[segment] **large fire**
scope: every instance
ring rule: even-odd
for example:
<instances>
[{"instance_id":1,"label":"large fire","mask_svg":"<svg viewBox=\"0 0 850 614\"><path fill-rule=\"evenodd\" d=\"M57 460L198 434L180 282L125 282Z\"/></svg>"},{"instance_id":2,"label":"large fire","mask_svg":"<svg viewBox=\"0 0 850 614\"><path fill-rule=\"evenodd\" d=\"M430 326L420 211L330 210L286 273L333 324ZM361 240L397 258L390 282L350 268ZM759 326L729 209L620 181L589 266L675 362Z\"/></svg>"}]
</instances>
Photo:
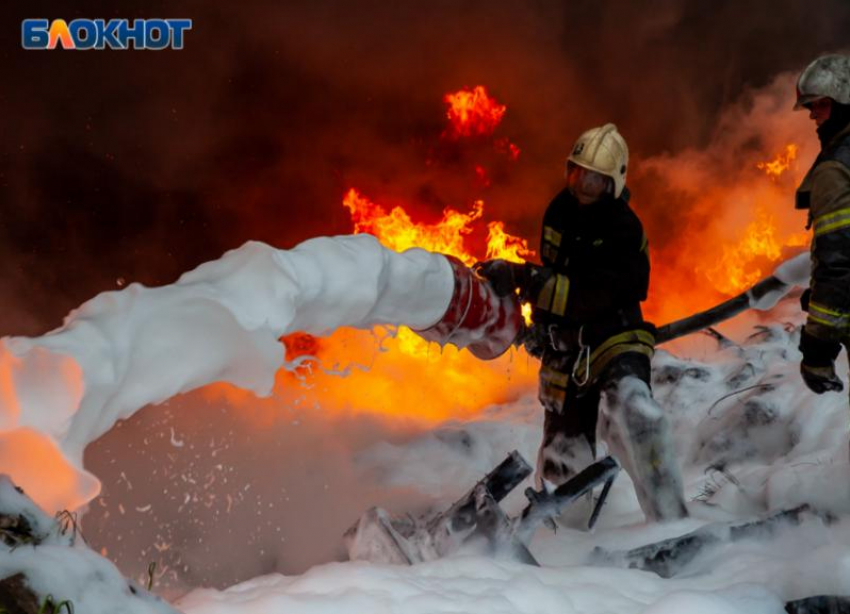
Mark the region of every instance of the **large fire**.
<instances>
[{"instance_id":1,"label":"large fire","mask_svg":"<svg viewBox=\"0 0 850 614\"><path fill-rule=\"evenodd\" d=\"M292 370L280 373L275 400L269 401L272 413L280 400L332 410L355 410L428 421L475 416L488 406L509 400L535 388L537 365L518 349L493 362L481 362L465 351L429 344L408 329L370 331L339 330L322 339L297 334L284 339ZM782 152L770 161L751 160L750 168L764 173L737 172L713 182L710 175L700 173L705 167L684 157L662 170L673 188L691 189L691 201L684 208L690 229L662 247L651 250L654 271L650 298L645 311L651 320L661 323L696 312L740 292L770 272L794 248L806 245L808 234L800 231L800 218L789 205L791 183L798 178L795 162L799 148L792 144L775 149ZM414 246L454 256L469 266L479 260L502 258L519 263L535 257L526 240L507 233L503 221L485 222L484 201L474 199L466 210L447 208L437 220L417 221L416 209L406 204L389 206L351 187L344 195L343 204L350 214L354 232L374 234L386 247L400 251ZM462 138L490 138L506 113L506 107L490 97L483 86L446 94L448 126L441 136L464 146ZM479 187L490 187L490 176L479 160L472 159L468 170L476 172ZM496 150L515 160L520 150L502 137L493 141ZM647 230L650 237L667 229L655 227L649 214ZM266 401L252 400L251 407L261 408ZM523 314L529 322L530 308L525 304ZM652 195L640 195L651 204ZM240 397L237 390L227 394Z\"/></svg>"},{"instance_id":2,"label":"large fire","mask_svg":"<svg viewBox=\"0 0 850 614\"><path fill-rule=\"evenodd\" d=\"M388 213L385 208L374 203L353 188L345 194L343 204L351 213L355 233L365 232L375 235L385 246L397 251L417 247L456 257L467 265L471 265L480 260L501 259L521 264L536 253L528 247L527 240L506 233L503 221L488 222L486 250L483 258L478 258L466 244L465 238L474 232L474 222L482 218L484 210L484 201L474 201L471 212L463 213L447 208L438 222L431 224L414 222L401 206L396 206Z\"/></svg>"},{"instance_id":3,"label":"large fire","mask_svg":"<svg viewBox=\"0 0 850 614\"><path fill-rule=\"evenodd\" d=\"M301 404L320 405L326 409L366 411L420 421L470 417L491 404L504 402L534 387L536 368L520 349L494 361L482 362L469 353L450 346L443 348L427 342L403 326L397 330L358 331L340 330L321 340L299 333L284 338L288 360L297 362L293 371L281 371L275 396ZM355 233L366 232L374 235L387 247L399 251L415 247L454 256L469 266L480 260L498 258L520 263L534 256L526 240L506 233L503 222L494 221L483 226L484 202L475 201L468 212L446 209L438 221L431 223L415 221L403 206L383 207L353 188L346 192L342 203L350 211ZM215 387L214 394L226 393L231 402L247 401L238 391ZM251 405L259 410L264 403L255 400ZM472 247L472 243L482 243L480 252ZM294 385L293 377L304 385Z\"/></svg>"},{"instance_id":4,"label":"large fire","mask_svg":"<svg viewBox=\"0 0 850 614\"><path fill-rule=\"evenodd\" d=\"M365 232L376 236L384 246L400 252L413 246L457 257L468 266L474 264L477 260L465 246L465 237L472 232L472 223L481 218L483 214L483 201L476 201L471 211L465 214L451 209L446 209L441 220L434 224L414 223L407 212L400 206L393 207L389 213L382 206L377 205L361 195L356 189L352 188L346 194L343 201L344 206L350 210L355 233Z\"/></svg>"},{"instance_id":5,"label":"large fire","mask_svg":"<svg viewBox=\"0 0 850 614\"><path fill-rule=\"evenodd\" d=\"M370 332L342 329L321 340L299 333L283 338L290 368L279 373L273 399L261 400L226 385L207 386L206 393L214 396L225 395L230 403L254 410L252 415L261 420L270 419L278 410L280 401L339 411L363 411L419 421L440 421L450 418L465 418L479 413L489 405L503 403L534 387L538 370L522 350L513 351L494 361L482 362L465 351L430 344L405 327L396 330L380 329ZM534 256L526 240L507 233L503 222L493 221L483 225L484 202L476 199L465 212L447 208L436 222L415 221L410 207L380 205L353 187L344 194L343 203L350 213L354 233L371 233L387 247L400 252L413 246L453 256L469 266L480 260L499 258L519 263ZM457 141L491 136L508 109L490 96L482 85L445 95L448 125L441 137ZM515 161L520 149L504 136L493 141L495 151ZM488 171L479 162L473 167L480 187L490 186ZM527 304L522 310L528 321L530 308Z\"/></svg>"},{"instance_id":6,"label":"large fire","mask_svg":"<svg viewBox=\"0 0 850 614\"><path fill-rule=\"evenodd\" d=\"M675 196L668 214L675 218L676 234L668 234L669 218L644 215L650 243L653 270L649 298L644 311L648 318L659 324L696 313L742 292L772 272L780 262L804 250L810 240L810 233L804 230L805 215L794 208L794 190L803 177L796 160L813 156L817 142L810 137L811 127L803 123L790 124L784 117L770 115L768 120L760 116L748 120L750 126L759 125L758 133L766 141L765 150L773 152L768 158L752 152L752 134L743 132L731 140L720 141L711 149L686 153L676 158L661 157L642 163L660 177ZM653 195L636 191L638 213L643 202L653 204Z\"/></svg>"}]
</instances>

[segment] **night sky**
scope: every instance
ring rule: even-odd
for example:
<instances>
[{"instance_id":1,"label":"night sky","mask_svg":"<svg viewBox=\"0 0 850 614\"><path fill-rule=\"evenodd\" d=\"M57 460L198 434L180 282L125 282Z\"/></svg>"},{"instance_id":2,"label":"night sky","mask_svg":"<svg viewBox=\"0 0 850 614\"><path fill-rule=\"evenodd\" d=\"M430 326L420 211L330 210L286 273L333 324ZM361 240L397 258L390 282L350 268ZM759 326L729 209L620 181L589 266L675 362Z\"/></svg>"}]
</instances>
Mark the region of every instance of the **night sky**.
<instances>
[{"instance_id":1,"label":"night sky","mask_svg":"<svg viewBox=\"0 0 850 614\"><path fill-rule=\"evenodd\" d=\"M5 2L0 10L0 137L0 334L37 334L56 327L68 311L95 294L134 281L150 285L172 282L183 272L253 238L286 248L312 236L350 232L351 226L340 198L353 185L381 203L415 202L421 215L435 217L447 204L465 210L475 197L486 200L486 220L505 219L509 231L536 242L540 213L560 183L564 156L580 131L609 120L619 124L637 158L699 146L710 138L720 111L749 87L761 87L781 71L798 70L822 52L838 50L850 32L850 4L846 0L798 1L757 0L677 1L577 0L573 1L285 2L100 2L80 0L76 2ZM195 21L182 51L23 51L20 46L20 24L27 17L156 17L190 17ZM439 146L444 119L443 93L482 83L509 110L497 133L520 145L520 161L508 167L480 143L451 148ZM484 160L491 166L493 183L484 191L471 180L471 166Z\"/></svg>"}]
</instances>

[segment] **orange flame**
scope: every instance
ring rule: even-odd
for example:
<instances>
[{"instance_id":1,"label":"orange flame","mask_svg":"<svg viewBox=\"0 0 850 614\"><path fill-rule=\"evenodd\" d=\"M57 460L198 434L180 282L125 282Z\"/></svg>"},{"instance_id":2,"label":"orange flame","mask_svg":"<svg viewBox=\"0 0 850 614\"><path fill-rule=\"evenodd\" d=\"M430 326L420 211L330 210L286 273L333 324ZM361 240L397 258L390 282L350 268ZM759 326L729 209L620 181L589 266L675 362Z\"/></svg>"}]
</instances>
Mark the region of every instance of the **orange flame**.
<instances>
[{"instance_id":1,"label":"orange flame","mask_svg":"<svg viewBox=\"0 0 850 614\"><path fill-rule=\"evenodd\" d=\"M533 309L531 303L526 302L521 305L521 311L524 322L526 326L531 326L533 323L532 315Z\"/></svg>"},{"instance_id":2,"label":"orange flame","mask_svg":"<svg viewBox=\"0 0 850 614\"><path fill-rule=\"evenodd\" d=\"M501 121L507 109L505 105L500 104L488 95L485 87L479 85L472 89L465 89L444 95L444 101L448 106L447 116L450 122L450 131L447 135L455 138L463 137L486 136L492 134Z\"/></svg>"},{"instance_id":3,"label":"orange flame","mask_svg":"<svg viewBox=\"0 0 850 614\"><path fill-rule=\"evenodd\" d=\"M647 229L653 270L648 299L643 308L647 318L657 323L679 319L706 309L746 290L752 284L769 275L780 262L804 250L812 235L804 231L805 213L794 209L794 190L805 174L802 161L813 159L818 149L816 140L812 138L810 121L798 117L794 122L776 105L764 103L785 99L787 88L776 85L776 91L761 95L759 106L732 106L723 116L741 122L741 112L747 117L748 131L722 131L706 148L686 150L675 156L663 155L641 161L641 171L664 179L658 194L652 194L656 187L651 180L640 184L635 191L635 202ZM664 192L680 204L675 213L678 225L675 232L671 233L668 212L654 200ZM763 148L753 150L753 133L759 135ZM649 203L647 209L640 210L643 203Z\"/></svg>"},{"instance_id":4,"label":"orange flame","mask_svg":"<svg viewBox=\"0 0 850 614\"><path fill-rule=\"evenodd\" d=\"M448 208L444 210L442 218L435 224L415 223L401 206L396 206L388 212L381 206L374 203L353 188L346 193L343 202L344 206L349 209L354 223L354 232L374 234L385 247L398 251L416 247L453 256L470 266L479 260L465 244L465 238L473 233L473 223L482 218L484 209L483 201L475 201L470 212L464 213ZM525 258L534 255L534 251L529 249L526 240L506 233L502 222L491 222L488 227L486 259L499 258L515 262L525 262Z\"/></svg>"},{"instance_id":5,"label":"orange flame","mask_svg":"<svg viewBox=\"0 0 850 614\"><path fill-rule=\"evenodd\" d=\"M740 294L770 272L762 269L769 264L776 264L783 258L783 247L799 247L807 244L809 237L807 232L796 233L782 240L778 238L776 218L762 209L756 212L756 218L744 228L742 239L735 245L722 245L722 254L716 264L702 270L718 291L730 295Z\"/></svg>"},{"instance_id":6,"label":"orange flame","mask_svg":"<svg viewBox=\"0 0 850 614\"><path fill-rule=\"evenodd\" d=\"M791 234L780 232L775 215L760 207L757 211L755 217L744 229L738 242L732 245L722 244L722 254L714 265L704 270L705 274L719 292L730 295L741 293L768 274L770 268L786 257L785 248L803 247L810 241L810 233L805 231ZM777 182L787 171L796 171L796 160L799 148L795 143L786 144L783 151L774 160L756 163L757 168L764 171L773 182Z\"/></svg>"},{"instance_id":7,"label":"orange flame","mask_svg":"<svg viewBox=\"0 0 850 614\"><path fill-rule=\"evenodd\" d=\"M486 255L486 259L501 259L519 263L525 262L527 257L533 257L535 252L529 249L527 241L521 238L513 236L505 232L503 222L497 221L488 224L488 233Z\"/></svg>"},{"instance_id":8,"label":"orange flame","mask_svg":"<svg viewBox=\"0 0 850 614\"><path fill-rule=\"evenodd\" d=\"M782 176L784 172L792 168L793 164L796 160L799 148L796 144L791 143L786 146L784 152L779 154L774 160L766 162L760 162L756 164L757 169L764 171L772 180L776 181Z\"/></svg>"},{"instance_id":9,"label":"orange flame","mask_svg":"<svg viewBox=\"0 0 850 614\"><path fill-rule=\"evenodd\" d=\"M353 188L345 194L343 204L350 210L355 226L355 233L367 232L376 236L383 245L396 251L417 247L456 257L469 267L480 259L465 245L465 238L473 233L473 223L483 217L484 202L476 200L470 213L462 213L448 208L444 210L441 220L434 224L415 223L402 207L397 206L388 213L384 208L370 201ZM485 259L501 259L521 263L528 257L532 257L535 252L528 248L527 240L507 234L504 229L504 222L489 222ZM428 343L407 329L401 329L398 334L399 348L411 355L428 355Z\"/></svg>"},{"instance_id":10,"label":"orange flame","mask_svg":"<svg viewBox=\"0 0 850 614\"><path fill-rule=\"evenodd\" d=\"M352 188L345 195L343 203L350 211L354 225L354 233L368 233L376 236L383 245L396 251L417 247L454 256L469 266L476 262L476 258L465 249L464 237L472 232L471 224L483 216L483 201L476 201L469 213L464 214L451 209L446 209L441 220L435 224L418 224L413 222L407 212L400 206L394 207L389 213L382 207L362 196L356 189Z\"/></svg>"}]
</instances>

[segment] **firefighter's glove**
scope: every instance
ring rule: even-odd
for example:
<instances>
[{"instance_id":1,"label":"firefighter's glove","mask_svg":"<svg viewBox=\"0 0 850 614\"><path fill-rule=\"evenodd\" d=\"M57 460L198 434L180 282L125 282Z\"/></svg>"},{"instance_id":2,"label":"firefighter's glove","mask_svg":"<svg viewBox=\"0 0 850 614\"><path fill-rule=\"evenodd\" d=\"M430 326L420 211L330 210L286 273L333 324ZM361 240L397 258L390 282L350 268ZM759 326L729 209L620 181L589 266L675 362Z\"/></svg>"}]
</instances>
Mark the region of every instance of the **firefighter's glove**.
<instances>
[{"instance_id":1,"label":"firefighter's glove","mask_svg":"<svg viewBox=\"0 0 850 614\"><path fill-rule=\"evenodd\" d=\"M809 311L809 305L811 293L811 288L806 288L803 292L800 297L800 304L802 311L807 312Z\"/></svg>"},{"instance_id":2,"label":"firefighter's glove","mask_svg":"<svg viewBox=\"0 0 850 614\"><path fill-rule=\"evenodd\" d=\"M808 333L804 327L801 333L801 338L799 348L803 355L800 369L802 377L807 387L817 394L822 394L829 391L841 392L843 388L843 383L836 373L834 363L840 351L840 342L821 339Z\"/></svg>"},{"instance_id":3,"label":"firefighter's glove","mask_svg":"<svg viewBox=\"0 0 850 614\"><path fill-rule=\"evenodd\" d=\"M840 392L843 390L843 383L836 373L833 365L825 367L812 367L803 362L800 369L804 381L808 388L817 394L822 394L829 391Z\"/></svg>"},{"instance_id":4,"label":"firefighter's glove","mask_svg":"<svg viewBox=\"0 0 850 614\"><path fill-rule=\"evenodd\" d=\"M479 275L489 281L491 286L496 294L501 297L507 296L515 292L520 280L518 278L523 265L500 259L488 260L490 261L478 262L473 266L473 270Z\"/></svg>"},{"instance_id":5,"label":"firefighter's glove","mask_svg":"<svg viewBox=\"0 0 850 614\"><path fill-rule=\"evenodd\" d=\"M553 270L548 267L534 265L526 263L524 271L524 277L521 292L521 299L525 301L536 303L540 294L547 282L554 274Z\"/></svg>"}]
</instances>

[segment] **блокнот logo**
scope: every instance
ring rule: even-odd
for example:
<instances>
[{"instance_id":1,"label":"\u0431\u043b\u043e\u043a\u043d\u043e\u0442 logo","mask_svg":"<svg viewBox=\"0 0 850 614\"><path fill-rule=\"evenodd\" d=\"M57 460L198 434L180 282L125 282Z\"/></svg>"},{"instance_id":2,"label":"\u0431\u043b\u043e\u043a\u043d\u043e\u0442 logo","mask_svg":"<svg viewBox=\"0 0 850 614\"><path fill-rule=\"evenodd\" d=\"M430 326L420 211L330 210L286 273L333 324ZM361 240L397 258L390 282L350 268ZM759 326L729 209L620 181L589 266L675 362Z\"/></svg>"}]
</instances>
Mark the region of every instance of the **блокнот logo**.
<instances>
[{"instance_id":1,"label":"\u0431\u043b\u043e\u043a\u043d\u043e\u0442 logo","mask_svg":"<svg viewBox=\"0 0 850 614\"><path fill-rule=\"evenodd\" d=\"M192 29L192 19L134 19L131 24L128 19L75 19L69 22L62 19L27 19L22 22L22 45L24 49L33 50L53 49L57 48L82 50L99 49L116 49L121 50L132 49L160 50L168 48L183 49L185 32Z\"/></svg>"}]
</instances>

